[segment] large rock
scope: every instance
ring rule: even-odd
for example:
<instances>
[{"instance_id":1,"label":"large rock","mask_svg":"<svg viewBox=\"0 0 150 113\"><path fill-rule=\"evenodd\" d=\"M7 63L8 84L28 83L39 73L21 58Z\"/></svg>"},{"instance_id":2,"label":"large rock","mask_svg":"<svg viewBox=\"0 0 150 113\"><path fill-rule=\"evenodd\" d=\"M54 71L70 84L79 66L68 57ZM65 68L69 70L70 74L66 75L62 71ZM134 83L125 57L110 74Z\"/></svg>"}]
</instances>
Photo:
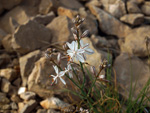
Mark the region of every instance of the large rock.
<instances>
[{"instance_id":1,"label":"large rock","mask_svg":"<svg viewBox=\"0 0 150 113\"><path fill-rule=\"evenodd\" d=\"M130 27L129 27L126 25L122 23L118 20L112 16L101 9L94 6L91 6L90 9L91 13L95 15L97 18L99 22L99 26L102 31L109 35L114 35L120 38L124 37L131 31Z\"/></svg>"},{"instance_id":2,"label":"large rock","mask_svg":"<svg viewBox=\"0 0 150 113\"><path fill-rule=\"evenodd\" d=\"M146 47L146 43L145 38L146 36L150 36L150 31L149 33L150 27L150 26L144 26L139 28L133 29L133 31L125 37L125 41L120 43L121 51L123 52L127 52L127 53L142 57L148 56L148 53ZM149 49L150 51L150 47L149 45Z\"/></svg>"},{"instance_id":3,"label":"large rock","mask_svg":"<svg viewBox=\"0 0 150 113\"><path fill-rule=\"evenodd\" d=\"M26 12L23 7L17 6L19 7L16 7L11 10L7 13L1 18L0 23L2 27L6 32L11 33L12 33L12 26L10 20L10 16L12 18L21 25L28 21L29 19L29 17L26 13Z\"/></svg>"},{"instance_id":4,"label":"large rock","mask_svg":"<svg viewBox=\"0 0 150 113\"><path fill-rule=\"evenodd\" d=\"M45 26L37 23L37 22L30 20L29 22L24 25L21 25L16 31L12 40L12 45L14 50L21 54L24 54L35 50L40 48L45 47L49 44L50 44L52 38L51 37L51 33L49 29L45 28Z\"/></svg>"},{"instance_id":5,"label":"large rock","mask_svg":"<svg viewBox=\"0 0 150 113\"><path fill-rule=\"evenodd\" d=\"M1 42L6 35L7 35L5 31L0 28L0 45L1 47Z\"/></svg>"},{"instance_id":6,"label":"large rock","mask_svg":"<svg viewBox=\"0 0 150 113\"><path fill-rule=\"evenodd\" d=\"M61 44L69 40L73 39L73 36L71 30L70 30L73 25L72 26L72 22L68 17L64 16L59 16L54 19L53 20L50 24L47 25L47 28L51 30L52 36L53 36L52 43L56 43Z\"/></svg>"},{"instance_id":7,"label":"large rock","mask_svg":"<svg viewBox=\"0 0 150 113\"><path fill-rule=\"evenodd\" d=\"M131 81L132 83L132 98L135 99L136 99L138 95L141 91L144 86L149 79L150 75L149 67L146 63L145 65L144 62L137 57L135 56L129 56L128 54L124 54L122 53L121 55L116 58L114 63L114 67L116 74L116 76L120 89L119 89L121 94L127 98L129 97L129 94L131 86ZM150 96L149 94L146 96Z\"/></svg>"},{"instance_id":8,"label":"large rock","mask_svg":"<svg viewBox=\"0 0 150 113\"><path fill-rule=\"evenodd\" d=\"M19 59L20 69L22 80L22 86L26 86L27 85L27 81L28 77L32 70L34 66L34 64L40 57L42 53L38 50L34 51L28 54L23 56Z\"/></svg>"},{"instance_id":9,"label":"large rock","mask_svg":"<svg viewBox=\"0 0 150 113\"><path fill-rule=\"evenodd\" d=\"M8 1L4 0L1 0L0 3L1 5L2 3L3 8L8 10L12 8L20 3L21 3L22 0L6 0Z\"/></svg>"},{"instance_id":10,"label":"large rock","mask_svg":"<svg viewBox=\"0 0 150 113\"><path fill-rule=\"evenodd\" d=\"M117 18L119 18L125 14L126 14L125 3L121 0L119 0L113 4L104 4L104 10L108 12L112 15Z\"/></svg>"},{"instance_id":11,"label":"large rock","mask_svg":"<svg viewBox=\"0 0 150 113\"><path fill-rule=\"evenodd\" d=\"M5 93L1 93L0 91L0 104L6 104L10 103L10 100L7 98Z\"/></svg>"},{"instance_id":12,"label":"large rock","mask_svg":"<svg viewBox=\"0 0 150 113\"><path fill-rule=\"evenodd\" d=\"M123 16L119 19L122 21L129 24L134 26L139 25L141 25L144 21L144 15L142 14L127 14Z\"/></svg>"}]
</instances>

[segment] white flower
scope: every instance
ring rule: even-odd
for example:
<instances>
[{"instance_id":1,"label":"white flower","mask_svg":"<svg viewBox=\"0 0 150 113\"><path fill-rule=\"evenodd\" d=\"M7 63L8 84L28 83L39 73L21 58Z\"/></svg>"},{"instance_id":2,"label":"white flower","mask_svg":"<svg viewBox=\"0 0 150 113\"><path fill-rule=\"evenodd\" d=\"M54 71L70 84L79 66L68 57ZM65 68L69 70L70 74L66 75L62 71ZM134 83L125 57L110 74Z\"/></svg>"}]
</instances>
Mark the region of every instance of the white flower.
<instances>
[{"instance_id":1,"label":"white flower","mask_svg":"<svg viewBox=\"0 0 150 113\"><path fill-rule=\"evenodd\" d=\"M55 82L56 85L57 83L57 78L61 78L60 79L63 83L64 84L66 85L66 82L60 77L64 76L65 72L65 71L58 72L58 67L57 66L53 66L54 69L57 75L56 76L52 75L51 75L53 78L53 84Z\"/></svg>"},{"instance_id":2,"label":"white flower","mask_svg":"<svg viewBox=\"0 0 150 113\"><path fill-rule=\"evenodd\" d=\"M84 50L82 49L78 49L78 43L74 41L73 40L71 44L67 42L67 46L71 49L67 50L67 52L73 62L75 59L77 61L84 62L84 57L80 54L84 53Z\"/></svg>"},{"instance_id":3,"label":"white flower","mask_svg":"<svg viewBox=\"0 0 150 113\"><path fill-rule=\"evenodd\" d=\"M90 55L94 53L94 51L93 50L89 48L89 44L87 43L88 44L84 44L82 40L80 40L80 48L84 50L85 52L83 53Z\"/></svg>"},{"instance_id":4,"label":"white flower","mask_svg":"<svg viewBox=\"0 0 150 113\"><path fill-rule=\"evenodd\" d=\"M71 65L72 64L68 64L66 69L65 70L66 73L68 73L70 78L73 78L73 71Z\"/></svg>"}]
</instances>

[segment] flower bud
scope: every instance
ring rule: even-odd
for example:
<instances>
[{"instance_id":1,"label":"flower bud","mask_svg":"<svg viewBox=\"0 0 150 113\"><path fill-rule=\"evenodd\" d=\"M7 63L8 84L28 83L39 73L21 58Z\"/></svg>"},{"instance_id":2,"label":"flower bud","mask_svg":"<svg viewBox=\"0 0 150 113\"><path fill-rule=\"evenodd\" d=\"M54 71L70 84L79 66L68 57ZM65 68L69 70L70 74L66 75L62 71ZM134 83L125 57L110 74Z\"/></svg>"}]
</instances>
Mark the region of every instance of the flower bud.
<instances>
[{"instance_id":1,"label":"flower bud","mask_svg":"<svg viewBox=\"0 0 150 113\"><path fill-rule=\"evenodd\" d=\"M86 37L89 33L89 30L86 30L86 32L85 30L81 36L81 38L82 38Z\"/></svg>"},{"instance_id":2,"label":"flower bud","mask_svg":"<svg viewBox=\"0 0 150 113\"><path fill-rule=\"evenodd\" d=\"M96 70L94 66L91 66L90 69L93 75L94 74L96 77Z\"/></svg>"},{"instance_id":3,"label":"flower bud","mask_svg":"<svg viewBox=\"0 0 150 113\"><path fill-rule=\"evenodd\" d=\"M61 62L61 53L58 53L57 58L57 62L59 66Z\"/></svg>"}]
</instances>

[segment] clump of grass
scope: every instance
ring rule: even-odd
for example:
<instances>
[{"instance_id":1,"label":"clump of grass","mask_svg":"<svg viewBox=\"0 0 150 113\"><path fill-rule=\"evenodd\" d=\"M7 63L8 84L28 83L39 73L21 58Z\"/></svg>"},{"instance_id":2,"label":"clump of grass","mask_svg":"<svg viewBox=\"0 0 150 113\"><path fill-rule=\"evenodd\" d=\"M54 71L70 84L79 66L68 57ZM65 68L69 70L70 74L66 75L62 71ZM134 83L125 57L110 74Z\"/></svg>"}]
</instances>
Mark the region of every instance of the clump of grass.
<instances>
[{"instance_id":1,"label":"clump of grass","mask_svg":"<svg viewBox=\"0 0 150 113\"><path fill-rule=\"evenodd\" d=\"M107 60L103 60L100 65L97 73L95 67L91 65L86 62L86 57L87 53L89 55L94 54L94 51L88 47L89 45L90 44L85 44L82 42L82 38L85 38L88 33L88 30L87 30L80 34L79 29L84 20L78 15L74 20L74 26L75 27L71 28L75 41L70 42L69 44L68 42L63 46L65 51L62 52L64 53L57 52L59 53L53 52L57 50L55 50L50 48L46 50L45 54L47 58L51 59L50 60L54 65L54 69L56 73L56 75L51 75L53 78L51 85L56 85L58 84L56 83L61 81L64 85L67 85L65 80L63 78L67 76L68 80L72 82L74 86L73 86L75 90L71 90L67 89L63 90L69 92L79 97L82 100L78 103L74 102L73 105L77 106L74 112L84 112L105 113L116 113L125 112L130 113L134 112L134 113L138 112L143 113L141 112L146 112L146 106L142 103L146 103L150 102L150 98L145 95L148 93L150 84L150 80L148 80L148 81L138 96L134 101L132 98L132 91L135 87L136 86L132 87L132 82L131 84L131 88L130 92L129 97L128 99L123 99L125 98L121 97L117 89L116 80L116 75L114 78L114 82L111 75L112 73L112 68L110 64L112 63L112 62L109 55ZM61 66L61 60L67 60L67 64L65 68ZM101 75L102 70L106 70L106 75ZM54 54L57 55L57 60L54 60L53 57ZM77 73L81 72L83 74L82 75ZM60 79L60 81L57 80Z\"/></svg>"}]
</instances>

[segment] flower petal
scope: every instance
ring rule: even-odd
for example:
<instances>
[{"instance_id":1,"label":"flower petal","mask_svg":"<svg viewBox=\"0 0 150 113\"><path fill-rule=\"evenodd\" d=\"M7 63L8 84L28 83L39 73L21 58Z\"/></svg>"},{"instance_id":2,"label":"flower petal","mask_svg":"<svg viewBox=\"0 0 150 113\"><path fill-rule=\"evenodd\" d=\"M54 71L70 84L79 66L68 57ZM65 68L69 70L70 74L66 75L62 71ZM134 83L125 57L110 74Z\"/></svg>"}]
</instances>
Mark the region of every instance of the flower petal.
<instances>
[{"instance_id":1,"label":"flower petal","mask_svg":"<svg viewBox=\"0 0 150 113\"><path fill-rule=\"evenodd\" d=\"M84 57L82 55L78 54L76 56L79 61L81 62L85 62L84 59Z\"/></svg>"},{"instance_id":2,"label":"flower petal","mask_svg":"<svg viewBox=\"0 0 150 113\"><path fill-rule=\"evenodd\" d=\"M88 48L86 50L85 48L85 53L90 55L94 53L94 51L92 49Z\"/></svg>"},{"instance_id":3,"label":"flower petal","mask_svg":"<svg viewBox=\"0 0 150 113\"><path fill-rule=\"evenodd\" d=\"M53 66L53 67L55 71L57 75L58 73L58 67L57 66Z\"/></svg>"},{"instance_id":4,"label":"flower petal","mask_svg":"<svg viewBox=\"0 0 150 113\"><path fill-rule=\"evenodd\" d=\"M66 82L60 77L59 77L61 81L62 81L65 86L66 84Z\"/></svg>"}]
</instances>

